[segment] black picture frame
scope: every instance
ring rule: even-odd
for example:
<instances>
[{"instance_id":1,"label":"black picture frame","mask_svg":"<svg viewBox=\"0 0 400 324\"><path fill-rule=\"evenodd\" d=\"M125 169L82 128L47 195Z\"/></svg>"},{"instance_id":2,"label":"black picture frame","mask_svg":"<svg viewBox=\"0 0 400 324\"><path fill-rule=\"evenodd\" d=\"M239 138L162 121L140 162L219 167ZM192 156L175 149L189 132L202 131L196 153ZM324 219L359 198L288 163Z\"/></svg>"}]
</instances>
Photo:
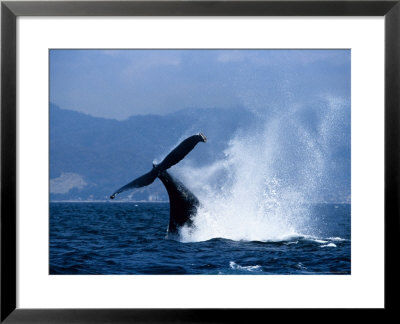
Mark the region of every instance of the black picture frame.
<instances>
[{"instance_id":1,"label":"black picture frame","mask_svg":"<svg viewBox=\"0 0 400 324\"><path fill-rule=\"evenodd\" d=\"M16 192L17 188L16 179L16 47L16 17L21 16L384 16L385 20L385 193L385 306L383 310L376 310L380 316L384 313L396 312L396 295L399 284L399 277L394 264L399 255L397 250L400 225L399 165L400 147L399 142L400 114L400 0L386 1L335 1L331 0L291 1L282 0L238 1L183 1L1 1L1 316L0 321L7 323L151 323L164 323L237 322L244 318L251 322L258 318L265 319L265 311L274 312L277 310L210 309L16 309Z\"/></svg>"}]
</instances>

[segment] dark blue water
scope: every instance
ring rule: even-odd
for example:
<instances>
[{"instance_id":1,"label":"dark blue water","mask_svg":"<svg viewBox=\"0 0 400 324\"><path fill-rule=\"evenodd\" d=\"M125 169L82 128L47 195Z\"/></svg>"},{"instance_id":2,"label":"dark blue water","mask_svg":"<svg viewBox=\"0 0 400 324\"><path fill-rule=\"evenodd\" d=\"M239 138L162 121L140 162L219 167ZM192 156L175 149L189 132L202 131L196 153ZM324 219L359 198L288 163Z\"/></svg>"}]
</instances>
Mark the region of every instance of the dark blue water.
<instances>
[{"instance_id":1,"label":"dark blue water","mask_svg":"<svg viewBox=\"0 0 400 324\"><path fill-rule=\"evenodd\" d=\"M301 236L278 242L239 241L217 238L201 242L184 243L176 240L165 239L169 216L169 203L50 203L50 274L270 274L350 274L351 266L350 204L317 204L310 207L315 227L318 231L318 236Z\"/></svg>"}]
</instances>

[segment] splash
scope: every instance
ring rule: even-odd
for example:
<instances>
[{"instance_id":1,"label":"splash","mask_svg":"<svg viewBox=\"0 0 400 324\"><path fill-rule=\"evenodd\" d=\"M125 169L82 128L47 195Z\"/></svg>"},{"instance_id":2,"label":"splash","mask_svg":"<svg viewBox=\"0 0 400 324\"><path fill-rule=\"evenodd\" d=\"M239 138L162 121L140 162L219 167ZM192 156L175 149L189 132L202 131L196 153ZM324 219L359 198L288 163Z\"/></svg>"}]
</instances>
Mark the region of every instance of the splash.
<instances>
[{"instance_id":1,"label":"splash","mask_svg":"<svg viewBox=\"0 0 400 324\"><path fill-rule=\"evenodd\" d=\"M315 121L311 123L304 122L304 116L309 116L310 108L298 105L279 115L260 118L257 124L247 131L238 131L228 144L224 154L224 158L202 168L192 168L186 164L179 172L182 179L198 197L202 203L194 220L194 226L181 228L181 239L186 242L201 241L217 238L252 241L275 241L290 240L308 235L313 235L316 231L309 208L310 204L320 199L319 194L326 184L328 178L330 153L332 149L332 135L337 131L336 126L343 113L343 103L327 99L324 103L324 109L314 116ZM318 108L314 107L310 112L314 112Z\"/></svg>"}]
</instances>

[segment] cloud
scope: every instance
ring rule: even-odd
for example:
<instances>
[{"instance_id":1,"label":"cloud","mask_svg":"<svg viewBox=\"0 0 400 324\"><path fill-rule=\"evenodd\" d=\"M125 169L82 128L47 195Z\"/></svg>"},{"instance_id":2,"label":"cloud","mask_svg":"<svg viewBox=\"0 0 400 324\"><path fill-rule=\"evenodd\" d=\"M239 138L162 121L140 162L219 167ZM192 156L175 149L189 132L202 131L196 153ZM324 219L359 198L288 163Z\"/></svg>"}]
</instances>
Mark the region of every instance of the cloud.
<instances>
[{"instance_id":1,"label":"cloud","mask_svg":"<svg viewBox=\"0 0 400 324\"><path fill-rule=\"evenodd\" d=\"M79 190L84 188L87 184L84 180L79 174L73 173L63 173L59 176L61 177L55 178L50 180L50 193L57 194L63 194L68 193L71 189L75 188L79 189Z\"/></svg>"}]
</instances>

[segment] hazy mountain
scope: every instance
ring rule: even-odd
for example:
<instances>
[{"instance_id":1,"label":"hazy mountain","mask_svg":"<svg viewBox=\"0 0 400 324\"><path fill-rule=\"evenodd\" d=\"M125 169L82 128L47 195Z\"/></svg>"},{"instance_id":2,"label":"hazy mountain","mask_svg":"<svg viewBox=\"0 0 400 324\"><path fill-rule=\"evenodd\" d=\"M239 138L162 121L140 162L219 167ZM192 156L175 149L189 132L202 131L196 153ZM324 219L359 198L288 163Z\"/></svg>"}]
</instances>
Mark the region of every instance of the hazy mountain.
<instances>
[{"instance_id":1,"label":"hazy mountain","mask_svg":"<svg viewBox=\"0 0 400 324\"><path fill-rule=\"evenodd\" d=\"M187 158L192 160L195 165L204 165L222 156L228 141L238 129L248 126L255 117L252 113L242 108L232 109L189 109L166 115L153 115L135 116L123 121L99 118L68 110L61 109L55 105L50 104L50 200L105 200L116 189L149 170L153 161L159 161L185 137L202 131L208 137L208 143L204 145L198 145ZM167 200L166 191L156 180L151 186L133 191L130 200ZM119 199L127 199L128 195L124 195Z\"/></svg>"}]
</instances>

